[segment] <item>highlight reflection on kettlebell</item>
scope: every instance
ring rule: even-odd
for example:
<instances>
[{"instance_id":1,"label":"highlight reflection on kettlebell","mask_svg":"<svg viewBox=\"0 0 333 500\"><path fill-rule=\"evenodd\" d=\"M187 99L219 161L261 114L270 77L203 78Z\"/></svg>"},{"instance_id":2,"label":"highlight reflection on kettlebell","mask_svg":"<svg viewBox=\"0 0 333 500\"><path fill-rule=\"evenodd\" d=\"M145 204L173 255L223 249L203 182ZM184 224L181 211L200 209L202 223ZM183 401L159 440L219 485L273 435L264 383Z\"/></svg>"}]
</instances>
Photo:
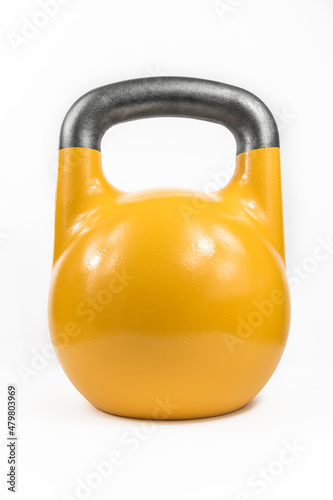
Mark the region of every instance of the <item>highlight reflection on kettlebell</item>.
<instances>
[{"instance_id":1,"label":"highlight reflection on kettlebell","mask_svg":"<svg viewBox=\"0 0 333 500\"><path fill-rule=\"evenodd\" d=\"M239 409L251 400L268 381L278 364L287 341L290 319L290 304L285 265L278 129L272 114L258 98L243 89L212 81L175 77L156 77L119 82L96 89L82 96L67 113L61 129L56 210L54 262L49 302L49 320L52 341L65 373L85 398L100 410L119 415L142 418L156 418L156 401L172 401L173 411L164 418L179 419L215 416ZM131 120L160 116L186 117L210 121L226 126L234 135L237 145L236 171L228 185L210 195L183 189L161 189L135 193L125 193L111 186L103 175L100 148L103 135L113 125Z\"/></svg>"}]
</instances>

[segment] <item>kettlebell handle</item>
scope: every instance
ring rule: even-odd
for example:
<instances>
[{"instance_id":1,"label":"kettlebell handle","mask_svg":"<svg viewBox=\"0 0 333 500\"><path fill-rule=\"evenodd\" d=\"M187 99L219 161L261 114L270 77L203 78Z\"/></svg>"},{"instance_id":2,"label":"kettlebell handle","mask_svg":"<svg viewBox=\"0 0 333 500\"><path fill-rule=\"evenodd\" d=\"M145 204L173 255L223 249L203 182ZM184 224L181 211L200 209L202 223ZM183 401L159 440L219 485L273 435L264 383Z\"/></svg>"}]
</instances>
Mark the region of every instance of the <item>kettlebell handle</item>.
<instances>
[{"instance_id":1,"label":"kettlebell handle","mask_svg":"<svg viewBox=\"0 0 333 500\"><path fill-rule=\"evenodd\" d=\"M237 155L244 152L262 148L279 147L279 138L277 126L272 114L265 104L253 94L241 88L213 81L182 77L154 77L130 80L111 84L97 88L87 93L77 100L67 113L62 125L60 139L60 149L76 147L88 148L100 151L102 138L107 130L114 125L125 122L142 118L159 117L183 117L204 120L224 125L233 133L237 146Z\"/></svg>"}]
</instances>

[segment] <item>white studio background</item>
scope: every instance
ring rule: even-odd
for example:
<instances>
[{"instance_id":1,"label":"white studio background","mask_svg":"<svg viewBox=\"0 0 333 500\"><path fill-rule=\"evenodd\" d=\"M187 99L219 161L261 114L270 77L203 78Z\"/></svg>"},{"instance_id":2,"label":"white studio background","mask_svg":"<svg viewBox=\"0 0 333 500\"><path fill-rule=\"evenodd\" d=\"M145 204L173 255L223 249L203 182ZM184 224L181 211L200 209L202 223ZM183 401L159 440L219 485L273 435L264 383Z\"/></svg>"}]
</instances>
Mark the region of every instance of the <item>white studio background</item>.
<instances>
[{"instance_id":1,"label":"white studio background","mask_svg":"<svg viewBox=\"0 0 333 500\"><path fill-rule=\"evenodd\" d=\"M7 384L16 384L18 401L18 486L15 498L41 500L71 499L158 500L236 500L329 498L331 492L333 345L332 310L333 234L332 95L333 3L329 0L229 0L109 1L49 0L48 15L38 0L1 1L1 122L0 237L1 309L1 498L13 498L7 490L6 410ZM244 87L259 96L273 112L280 128L287 265L292 287L292 321L288 345L277 371L258 397L241 411L220 418L183 422L158 422L150 427L143 422L111 416L94 409L74 388L51 355L47 318L47 298L51 272L58 141L61 122L69 106L86 91L101 85L125 79L156 75L181 75L216 80ZM155 119L120 125L107 133L103 142L103 163L106 176L117 188L130 191L159 186L180 186L204 190L214 174L227 181L232 172L235 144L231 134L217 125L183 119ZM110 475L93 484L91 473L117 449L123 458ZM292 448L287 464L281 458L287 447ZM321 245L320 260L316 250Z\"/></svg>"}]
</instances>

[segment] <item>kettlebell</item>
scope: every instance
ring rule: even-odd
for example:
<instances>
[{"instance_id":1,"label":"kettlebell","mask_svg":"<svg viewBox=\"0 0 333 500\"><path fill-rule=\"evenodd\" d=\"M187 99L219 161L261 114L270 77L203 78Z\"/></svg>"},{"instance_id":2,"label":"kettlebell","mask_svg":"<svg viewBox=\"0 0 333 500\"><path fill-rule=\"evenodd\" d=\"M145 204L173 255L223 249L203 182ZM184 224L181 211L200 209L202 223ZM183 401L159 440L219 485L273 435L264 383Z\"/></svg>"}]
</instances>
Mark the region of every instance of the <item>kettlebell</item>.
<instances>
[{"instance_id":1,"label":"kettlebell","mask_svg":"<svg viewBox=\"0 0 333 500\"><path fill-rule=\"evenodd\" d=\"M252 400L268 381L279 363L287 340L290 320L290 303L285 265L278 129L273 116L264 103L250 92L237 87L213 81L179 77L153 77L115 83L92 90L77 100L67 113L61 129L56 206L54 260L49 301L49 323L53 345L65 373L80 393L96 408L115 415L148 419L184 419L216 416L237 410ZM162 189L133 193L123 192L111 186L103 174L101 163L101 139L112 125L142 118L167 116L194 118L224 125L233 133L237 145L236 170L229 184L216 192L208 194L182 189Z\"/></svg>"}]
</instances>

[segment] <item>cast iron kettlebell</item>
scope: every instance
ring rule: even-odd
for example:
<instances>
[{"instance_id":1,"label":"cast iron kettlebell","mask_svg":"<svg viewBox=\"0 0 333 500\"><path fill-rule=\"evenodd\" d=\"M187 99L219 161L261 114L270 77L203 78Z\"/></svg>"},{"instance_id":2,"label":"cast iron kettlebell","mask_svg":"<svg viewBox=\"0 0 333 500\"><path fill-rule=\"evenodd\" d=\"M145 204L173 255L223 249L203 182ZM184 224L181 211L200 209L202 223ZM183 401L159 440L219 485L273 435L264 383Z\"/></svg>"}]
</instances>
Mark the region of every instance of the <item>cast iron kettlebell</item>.
<instances>
[{"instance_id":1,"label":"cast iron kettlebell","mask_svg":"<svg viewBox=\"0 0 333 500\"><path fill-rule=\"evenodd\" d=\"M212 81L175 77L155 77L115 83L93 90L79 99L68 112L61 129L55 229L54 264L49 303L49 318L52 341L65 373L84 397L99 409L117 415L153 419L180 419L214 416L237 410L246 404L262 389L273 373L282 355L287 338L290 319L290 303L285 269L278 130L272 114L259 98L243 89ZM233 133L237 143L236 171L230 183L224 188L210 195L181 189L125 193L111 186L102 173L100 146L103 135L113 125L126 121L157 116L176 116L206 120L224 125Z\"/></svg>"}]
</instances>

